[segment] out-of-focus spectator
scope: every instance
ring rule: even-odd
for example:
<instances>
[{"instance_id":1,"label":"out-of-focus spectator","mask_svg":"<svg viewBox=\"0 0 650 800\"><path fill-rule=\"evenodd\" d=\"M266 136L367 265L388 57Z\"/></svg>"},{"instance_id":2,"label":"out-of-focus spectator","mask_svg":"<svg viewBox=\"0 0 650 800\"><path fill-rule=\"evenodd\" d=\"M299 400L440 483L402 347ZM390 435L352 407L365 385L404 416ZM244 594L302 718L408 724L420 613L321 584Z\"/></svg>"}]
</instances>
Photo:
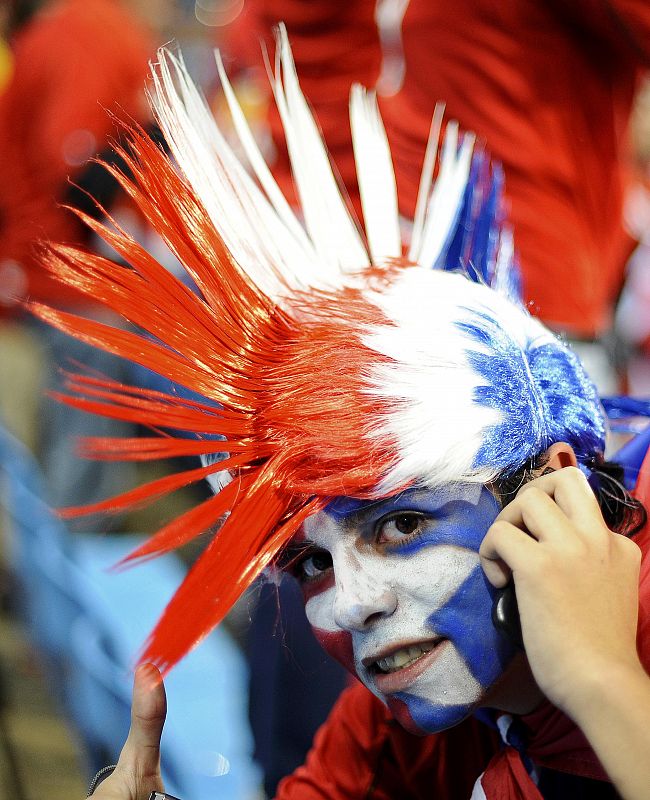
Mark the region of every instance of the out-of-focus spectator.
<instances>
[{"instance_id":1,"label":"out-of-focus spectator","mask_svg":"<svg viewBox=\"0 0 650 800\"><path fill-rule=\"evenodd\" d=\"M151 120L144 89L155 47L167 38L166 24L172 19L174 0L50 0L13 37L13 73L0 102L0 302L2 363L0 367L0 406L11 428L40 454L51 482L51 501L58 505L92 500L95 491L114 493L130 483L129 471L82 465L75 471L72 453L75 437L82 434L109 434L105 425L86 429L85 414L72 413L49 400L41 407L43 386L56 387L58 367L79 361L119 379L120 370L58 332L34 325L29 319L20 319L23 299L38 300L60 307L78 306L82 299L50 278L38 262L34 246L40 239L84 243L88 234L74 215L59 205L71 198L71 180L86 185L92 157L105 153L118 128L108 112L146 124ZM97 309L85 309L88 314L102 313Z\"/></svg>"},{"instance_id":2,"label":"out-of-focus spectator","mask_svg":"<svg viewBox=\"0 0 650 800\"><path fill-rule=\"evenodd\" d=\"M631 171L634 179L626 197L625 220L630 232L639 243L628 263L627 278L617 310L616 321L617 333L627 347L626 369L627 389L633 394L647 396L650 392L650 77L646 77L638 93L632 118L632 150Z\"/></svg>"},{"instance_id":3,"label":"out-of-focus spectator","mask_svg":"<svg viewBox=\"0 0 650 800\"><path fill-rule=\"evenodd\" d=\"M6 310L16 309L16 303L25 297L74 303L74 296L49 280L33 257L33 245L36 240L78 241L83 233L72 215L57 206L65 197L69 179L79 175L91 157L104 149L115 127L106 109L143 121L149 119L144 94L149 58L153 55L156 43L151 29L149 15L159 8L161 17L169 0L147 3L136 0L54 0L39 11L17 34L14 41L14 68L12 78L0 102L0 270L1 302Z\"/></svg>"},{"instance_id":4,"label":"out-of-focus spectator","mask_svg":"<svg viewBox=\"0 0 650 800\"><path fill-rule=\"evenodd\" d=\"M13 55L10 45L11 38L28 20L35 12L40 4L40 0L4 0L0 5L0 95L4 90L10 80L13 70Z\"/></svg>"},{"instance_id":5,"label":"out-of-focus spectator","mask_svg":"<svg viewBox=\"0 0 650 800\"><path fill-rule=\"evenodd\" d=\"M403 18L401 36L404 61L403 84L397 93L379 100L393 152L402 211L412 216L433 108L437 101L445 101L448 118L457 119L463 129L475 131L494 159L504 164L509 216L513 224L524 277L524 289L532 310L551 326L578 339L595 339L611 326L613 302L621 286L624 265L632 245L622 226L626 132L639 71L650 64L650 5L644 0L613 0L607 3L584 0L567 4L558 0L461 0L455 4L439 0L411 0ZM263 31L283 19L286 23L302 85L320 121L342 178L355 196L352 161L337 158L338 143L348 138L347 93L353 79L371 85L379 64L379 39L375 22L376 0L353 0L344 6L324 0L306 3L295 0L249 0L257 12L256 26ZM276 168L282 183L290 179L282 158Z\"/></svg>"}]
</instances>

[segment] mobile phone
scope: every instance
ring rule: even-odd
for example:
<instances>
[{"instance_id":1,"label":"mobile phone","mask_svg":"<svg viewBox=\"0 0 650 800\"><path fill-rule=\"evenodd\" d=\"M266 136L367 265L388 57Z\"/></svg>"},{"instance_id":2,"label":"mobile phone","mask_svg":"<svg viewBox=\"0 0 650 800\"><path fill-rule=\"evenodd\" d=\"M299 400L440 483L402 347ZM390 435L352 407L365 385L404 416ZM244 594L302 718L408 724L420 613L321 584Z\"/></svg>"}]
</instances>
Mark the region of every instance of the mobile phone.
<instances>
[{"instance_id":1,"label":"mobile phone","mask_svg":"<svg viewBox=\"0 0 650 800\"><path fill-rule=\"evenodd\" d=\"M169 794L155 791L150 793L149 800L180 800L180 799Z\"/></svg>"},{"instance_id":2,"label":"mobile phone","mask_svg":"<svg viewBox=\"0 0 650 800\"><path fill-rule=\"evenodd\" d=\"M518 607L514 584L512 581L503 588L498 590L495 596L492 607L492 621L496 629L509 639L511 643L520 649L524 649L523 639Z\"/></svg>"}]
</instances>

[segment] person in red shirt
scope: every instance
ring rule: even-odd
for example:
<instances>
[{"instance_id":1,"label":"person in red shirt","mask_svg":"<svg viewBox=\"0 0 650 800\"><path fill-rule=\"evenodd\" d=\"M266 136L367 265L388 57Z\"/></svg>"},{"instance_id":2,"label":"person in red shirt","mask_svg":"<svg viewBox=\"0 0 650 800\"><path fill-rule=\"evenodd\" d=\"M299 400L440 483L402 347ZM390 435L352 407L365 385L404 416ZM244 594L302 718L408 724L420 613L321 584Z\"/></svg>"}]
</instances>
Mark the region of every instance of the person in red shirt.
<instances>
[{"instance_id":1,"label":"person in red shirt","mask_svg":"<svg viewBox=\"0 0 650 800\"><path fill-rule=\"evenodd\" d=\"M393 154L401 212L412 219L433 107L444 101L449 116L477 134L493 158L504 166L508 214L515 230L523 277L524 296L532 312L553 328L579 340L594 340L609 330L631 242L622 225L628 123L639 72L650 67L650 8L644 0L580 1L572 4L534 0L464 0L454 4L439 0L410 0L403 18L401 39L404 69L402 86L391 95L379 99ZM330 2L304 3L297 0L254 0L246 25L266 33L281 20L286 24L304 91L320 122L342 180L359 209L347 116L348 88L356 81L372 87L380 74L380 41L375 19L376 0L357 0L345 4L345 10ZM277 114L270 115L280 155L275 170L283 187L290 185L289 162L283 148L281 126Z\"/></svg>"},{"instance_id":2,"label":"person in red shirt","mask_svg":"<svg viewBox=\"0 0 650 800\"><path fill-rule=\"evenodd\" d=\"M16 35L13 42L13 77L0 98L0 303L5 312L20 312L20 302L28 297L66 303L80 302L79 294L52 281L40 267L33 248L40 240L83 242L85 233L74 216L59 205L66 200L71 181L80 176L91 158L104 151L117 128L108 111L144 123L151 119L144 92L149 60L155 53L154 27L170 14L167 0L147 4L138 0L56 0L45 5Z\"/></svg>"},{"instance_id":3,"label":"person in red shirt","mask_svg":"<svg viewBox=\"0 0 650 800\"><path fill-rule=\"evenodd\" d=\"M152 426L159 435L143 440L101 438L86 442L86 453L119 462L179 453L201 455L203 466L80 509L67 509L66 516L126 508L206 477L216 494L168 524L129 556L137 560L172 550L221 520L221 527L167 606L141 656L167 671L214 627L254 578L266 568L290 571L302 586L308 620L322 644L364 684L343 697L306 767L279 787L279 798L425 796L450 786L449 797L546 799L567 796L571 782L585 795L597 781L600 796L642 800L648 786L650 741L645 712L650 703L647 563L639 579L641 553L647 551L647 473L636 450L647 450L648 433L614 467L603 460L609 414L650 412L649 404L616 399L604 405L573 351L526 311L519 298L511 232L504 222L499 198L500 176L452 120L446 127L436 180L425 170L408 250L402 238L389 148L374 98L356 89L350 119L366 230L358 231L338 188L313 119L300 91L286 35L281 31L275 93L288 138L304 221L302 226L271 177L220 69L239 137L258 183L245 173L178 60L163 53L154 73L158 119L174 157L173 164L138 128L131 131L130 179L120 181L171 247L199 289L195 294L126 236L103 228L102 235L131 265L130 271L101 257L52 244L44 265L63 281L78 286L145 333L131 333L35 303L31 311L54 327L129 359L205 396L204 401L80 375L70 377L68 402L79 409ZM162 787L156 758L164 693L143 691L147 671L137 683L132 732L114 773L99 787L96 797L135 800ZM628 493L641 468L636 501ZM636 650L638 600L643 610ZM386 733L399 723L405 734ZM497 730L506 746L497 752Z\"/></svg>"},{"instance_id":4,"label":"person in red shirt","mask_svg":"<svg viewBox=\"0 0 650 800\"><path fill-rule=\"evenodd\" d=\"M11 79L0 96L0 334L4 356L0 368L0 409L10 428L38 454L47 470L51 502L63 505L92 497L93 486L123 488L127 475L115 476L100 468L74 470L72 431L84 433L84 420L70 420L65 411L42 397L44 388L59 389L59 368L82 360L97 371L117 370L103 355L99 360L71 340L39 327L23 312L25 299L38 299L71 308L89 307L100 313L95 301L53 279L41 267L37 253L40 242L48 239L93 247L92 235L64 205L80 198L73 182L87 188L93 157L107 153L118 130L113 115L147 124L152 119L145 95L149 59L155 54L156 38L170 19L172 0L50 0L17 30L12 40L13 66ZM116 183L102 196L95 191L95 198L111 209L110 194ZM90 202L90 212L101 216Z\"/></svg>"}]
</instances>

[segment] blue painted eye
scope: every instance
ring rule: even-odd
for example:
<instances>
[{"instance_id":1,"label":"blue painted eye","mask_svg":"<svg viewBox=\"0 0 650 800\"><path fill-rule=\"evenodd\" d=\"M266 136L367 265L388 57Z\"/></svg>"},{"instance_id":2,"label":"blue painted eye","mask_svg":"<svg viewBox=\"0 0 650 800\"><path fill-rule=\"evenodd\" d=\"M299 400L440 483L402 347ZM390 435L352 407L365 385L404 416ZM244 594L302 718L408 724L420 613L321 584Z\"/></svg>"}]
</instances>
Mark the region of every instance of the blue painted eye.
<instances>
[{"instance_id":1,"label":"blue painted eye","mask_svg":"<svg viewBox=\"0 0 650 800\"><path fill-rule=\"evenodd\" d=\"M406 537L420 533L424 526L425 522L424 514L413 512L401 512L379 522L378 527L378 543L398 541Z\"/></svg>"}]
</instances>

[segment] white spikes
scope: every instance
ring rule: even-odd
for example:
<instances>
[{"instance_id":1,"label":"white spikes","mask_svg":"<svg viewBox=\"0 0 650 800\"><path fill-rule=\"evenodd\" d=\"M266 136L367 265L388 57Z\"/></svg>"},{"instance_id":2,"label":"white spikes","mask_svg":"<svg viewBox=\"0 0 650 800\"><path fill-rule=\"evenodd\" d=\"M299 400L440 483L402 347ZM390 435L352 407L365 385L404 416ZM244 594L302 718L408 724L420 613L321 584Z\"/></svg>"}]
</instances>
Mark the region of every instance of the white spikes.
<instances>
[{"instance_id":1,"label":"white spikes","mask_svg":"<svg viewBox=\"0 0 650 800\"><path fill-rule=\"evenodd\" d=\"M438 175L428 200L427 208L417 248L412 247L409 256L411 260L430 268L434 266L452 230L460 209L461 200L468 180L475 137L469 133L464 136L460 148L458 148L458 124L454 121L450 121L447 126L440 162Z\"/></svg>"},{"instance_id":2,"label":"white spikes","mask_svg":"<svg viewBox=\"0 0 650 800\"><path fill-rule=\"evenodd\" d=\"M395 178L388 142L375 97L358 86L352 90L350 113L355 158L370 256L336 181L322 137L299 85L285 28L281 25L278 32L276 66L272 87L283 125L304 221L304 227L278 187L254 139L217 53L217 66L235 129L253 174L249 174L234 153L179 58L165 50L160 51L160 62L153 71L155 95L152 102L162 131L180 168L236 261L262 291L279 303L292 289L337 288L355 282L357 274L371 263L378 264L403 255ZM432 181L444 107L436 107L423 168L409 259L426 267L433 267L443 250L456 221L470 169L474 137L466 135L458 147L458 125L448 122L437 179Z\"/></svg>"},{"instance_id":3,"label":"white spikes","mask_svg":"<svg viewBox=\"0 0 650 800\"><path fill-rule=\"evenodd\" d=\"M281 75L276 74L273 84L275 98L282 122L306 226L320 260L334 271L356 271L369 264L369 258L358 231L348 211L333 174L330 162L319 131L300 88L285 28L280 24L278 42L280 53Z\"/></svg>"},{"instance_id":4,"label":"white spikes","mask_svg":"<svg viewBox=\"0 0 650 800\"><path fill-rule=\"evenodd\" d=\"M155 92L154 107L158 121L178 165L207 211L212 222L236 260L262 290L272 298L286 293L286 284L298 281L299 267L303 269L307 255L278 219L276 212L236 158L215 122L209 109L191 80L182 62L169 52L161 51L159 64L153 75Z\"/></svg>"},{"instance_id":5,"label":"white spikes","mask_svg":"<svg viewBox=\"0 0 650 800\"><path fill-rule=\"evenodd\" d=\"M420 179L415 212L408 260L417 261L415 254L420 252L428 202L438 150L440 134L445 107L444 103L437 103L432 120Z\"/></svg>"},{"instance_id":6,"label":"white spikes","mask_svg":"<svg viewBox=\"0 0 650 800\"><path fill-rule=\"evenodd\" d=\"M378 108L375 93L368 94L361 85L353 85L350 103L350 119L357 175L364 217L366 235L373 263L378 265L388 258L399 258L402 253L396 183L388 141Z\"/></svg>"},{"instance_id":7,"label":"white spikes","mask_svg":"<svg viewBox=\"0 0 650 800\"><path fill-rule=\"evenodd\" d=\"M308 250L313 248L303 228L272 175L257 144L225 71L220 51L214 53L221 84L237 134L255 174L279 216L287 227L295 236L302 246Z\"/></svg>"}]
</instances>

